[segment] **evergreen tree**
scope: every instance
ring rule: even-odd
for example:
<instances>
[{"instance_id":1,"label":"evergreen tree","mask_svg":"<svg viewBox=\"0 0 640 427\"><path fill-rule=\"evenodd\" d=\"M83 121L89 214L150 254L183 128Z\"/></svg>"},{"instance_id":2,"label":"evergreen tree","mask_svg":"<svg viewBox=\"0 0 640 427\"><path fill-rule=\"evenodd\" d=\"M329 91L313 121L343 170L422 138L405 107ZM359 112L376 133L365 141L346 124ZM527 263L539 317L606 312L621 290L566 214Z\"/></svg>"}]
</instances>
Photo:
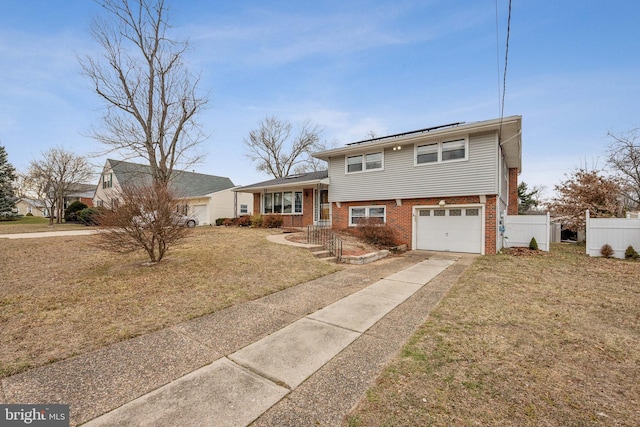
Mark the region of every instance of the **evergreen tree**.
<instances>
[{"instance_id":1,"label":"evergreen tree","mask_svg":"<svg viewBox=\"0 0 640 427\"><path fill-rule=\"evenodd\" d=\"M15 203L17 199L14 194L13 183L17 176L15 168L8 162L8 156L4 147L5 146L0 146L0 218L5 218L14 216L13 210L15 207Z\"/></svg>"},{"instance_id":2,"label":"evergreen tree","mask_svg":"<svg viewBox=\"0 0 640 427\"><path fill-rule=\"evenodd\" d=\"M525 214L530 210L537 207L539 203L536 198L539 194L540 190L535 188L531 191L529 191L528 186L525 182L521 182L517 187L518 193L518 212L521 214Z\"/></svg>"}]
</instances>

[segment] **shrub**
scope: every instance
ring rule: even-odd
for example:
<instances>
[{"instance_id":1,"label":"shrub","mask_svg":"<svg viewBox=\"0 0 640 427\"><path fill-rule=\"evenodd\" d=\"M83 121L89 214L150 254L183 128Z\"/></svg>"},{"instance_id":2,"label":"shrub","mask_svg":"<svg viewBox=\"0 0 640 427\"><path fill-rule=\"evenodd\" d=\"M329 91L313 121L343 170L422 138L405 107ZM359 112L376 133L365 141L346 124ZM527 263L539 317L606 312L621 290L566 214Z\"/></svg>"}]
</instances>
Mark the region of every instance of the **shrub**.
<instances>
[{"instance_id":1,"label":"shrub","mask_svg":"<svg viewBox=\"0 0 640 427\"><path fill-rule=\"evenodd\" d=\"M257 214L252 216L251 217L251 227L258 228L263 226L263 220L262 215Z\"/></svg>"},{"instance_id":2,"label":"shrub","mask_svg":"<svg viewBox=\"0 0 640 427\"><path fill-rule=\"evenodd\" d=\"M247 215L243 215L245 216L241 216L235 219L235 223L237 226L246 227L251 226L251 217Z\"/></svg>"},{"instance_id":3,"label":"shrub","mask_svg":"<svg viewBox=\"0 0 640 427\"><path fill-rule=\"evenodd\" d=\"M234 225L234 220L230 218L224 218L223 223L224 226L230 226Z\"/></svg>"},{"instance_id":4,"label":"shrub","mask_svg":"<svg viewBox=\"0 0 640 427\"><path fill-rule=\"evenodd\" d=\"M64 211L64 220L67 222L78 222L80 221L77 214L84 209L86 209L89 207L85 203L78 201L73 201Z\"/></svg>"},{"instance_id":5,"label":"shrub","mask_svg":"<svg viewBox=\"0 0 640 427\"><path fill-rule=\"evenodd\" d=\"M356 229L359 236L367 243L380 247L387 247L396 246L397 242L395 233L392 227L386 224L382 224L368 220L360 222Z\"/></svg>"},{"instance_id":6,"label":"shrub","mask_svg":"<svg viewBox=\"0 0 640 427\"><path fill-rule=\"evenodd\" d=\"M262 219L262 226L265 228L277 228L281 227L283 223L283 219L280 215L274 214L267 214L269 215L264 215Z\"/></svg>"},{"instance_id":7,"label":"shrub","mask_svg":"<svg viewBox=\"0 0 640 427\"><path fill-rule=\"evenodd\" d=\"M102 213L103 210L101 208L91 207L82 209L82 210L76 213L77 218L78 222L83 223L88 226L91 225L99 225L100 221L99 222L99 217Z\"/></svg>"},{"instance_id":8,"label":"shrub","mask_svg":"<svg viewBox=\"0 0 640 427\"><path fill-rule=\"evenodd\" d=\"M30 212L28 212L25 216L31 217L34 215Z\"/></svg>"},{"instance_id":9,"label":"shrub","mask_svg":"<svg viewBox=\"0 0 640 427\"><path fill-rule=\"evenodd\" d=\"M625 259L629 259L636 260L640 258L640 254L634 249L632 245L629 245L626 250L625 253Z\"/></svg>"},{"instance_id":10,"label":"shrub","mask_svg":"<svg viewBox=\"0 0 640 427\"><path fill-rule=\"evenodd\" d=\"M228 218L217 218L215 221L215 225L217 226L221 226L224 225L224 221Z\"/></svg>"},{"instance_id":11,"label":"shrub","mask_svg":"<svg viewBox=\"0 0 640 427\"><path fill-rule=\"evenodd\" d=\"M604 257L608 258L614 255L614 251L612 247L608 244L604 244L601 248L600 250L600 254Z\"/></svg>"},{"instance_id":12,"label":"shrub","mask_svg":"<svg viewBox=\"0 0 640 427\"><path fill-rule=\"evenodd\" d=\"M529 244L529 249L534 250L538 250L538 245L536 240L535 237L532 237Z\"/></svg>"}]
</instances>

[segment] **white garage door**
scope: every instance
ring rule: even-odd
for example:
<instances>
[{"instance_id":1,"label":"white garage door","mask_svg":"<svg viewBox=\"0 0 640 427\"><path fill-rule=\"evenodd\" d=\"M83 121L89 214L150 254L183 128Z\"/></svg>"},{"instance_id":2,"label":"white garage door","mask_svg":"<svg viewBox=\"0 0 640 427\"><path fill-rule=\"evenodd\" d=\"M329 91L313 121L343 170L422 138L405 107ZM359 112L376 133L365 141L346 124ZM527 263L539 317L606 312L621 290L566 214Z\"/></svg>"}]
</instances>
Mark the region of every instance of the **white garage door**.
<instances>
[{"instance_id":1,"label":"white garage door","mask_svg":"<svg viewBox=\"0 0 640 427\"><path fill-rule=\"evenodd\" d=\"M194 205L192 214L197 218L200 225L207 224L208 224L207 217L206 219L207 206L205 205Z\"/></svg>"},{"instance_id":2,"label":"white garage door","mask_svg":"<svg viewBox=\"0 0 640 427\"><path fill-rule=\"evenodd\" d=\"M474 253L482 253L482 221L480 208L439 208L437 209L418 209L417 215L416 245L417 249Z\"/></svg>"}]
</instances>

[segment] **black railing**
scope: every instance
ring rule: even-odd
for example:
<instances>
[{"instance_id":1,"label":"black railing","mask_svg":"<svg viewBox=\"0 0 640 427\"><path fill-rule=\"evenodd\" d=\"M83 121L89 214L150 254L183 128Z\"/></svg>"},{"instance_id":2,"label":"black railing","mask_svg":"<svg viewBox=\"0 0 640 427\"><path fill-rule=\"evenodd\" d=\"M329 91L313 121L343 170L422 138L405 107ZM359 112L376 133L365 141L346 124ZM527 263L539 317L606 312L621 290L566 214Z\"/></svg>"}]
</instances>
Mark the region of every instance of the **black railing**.
<instances>
[{"instance_id":1,"label":"black railing","mask_svg":"<svg viewBox=\"0 0 640 427\"><path fill-rule=\"evenodd\" d=\"M309 225L307 228L307 242L310 244L322 245L325 249L329 251L332 256L336 257L338 262L340 262L342 258L342 251L343 243L341 238L331 231L331 229L323 226Z\"/></svg>"}]
</instances>

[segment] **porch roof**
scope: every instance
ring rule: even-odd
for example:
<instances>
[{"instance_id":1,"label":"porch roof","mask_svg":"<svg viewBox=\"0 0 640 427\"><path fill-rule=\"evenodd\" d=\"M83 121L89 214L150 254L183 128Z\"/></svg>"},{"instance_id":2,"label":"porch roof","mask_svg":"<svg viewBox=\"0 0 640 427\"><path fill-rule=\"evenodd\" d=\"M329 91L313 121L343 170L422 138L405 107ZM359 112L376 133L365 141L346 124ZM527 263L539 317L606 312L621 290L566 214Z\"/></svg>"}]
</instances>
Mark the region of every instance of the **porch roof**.
<instances>
[{"instance_id":1,"label":"porch roof","mask_svg":"<svg viewBox=\"0 0 640 427\"><path fill-rule=\"evenodd\" d=\"M233 191L251 193L259 193L266 189L288 189L309 187L319 184L329 184L328 171L325 170L299 174L264 181L246 186L236 188Z\"/></svg>"}]
</instances>

